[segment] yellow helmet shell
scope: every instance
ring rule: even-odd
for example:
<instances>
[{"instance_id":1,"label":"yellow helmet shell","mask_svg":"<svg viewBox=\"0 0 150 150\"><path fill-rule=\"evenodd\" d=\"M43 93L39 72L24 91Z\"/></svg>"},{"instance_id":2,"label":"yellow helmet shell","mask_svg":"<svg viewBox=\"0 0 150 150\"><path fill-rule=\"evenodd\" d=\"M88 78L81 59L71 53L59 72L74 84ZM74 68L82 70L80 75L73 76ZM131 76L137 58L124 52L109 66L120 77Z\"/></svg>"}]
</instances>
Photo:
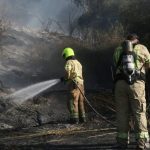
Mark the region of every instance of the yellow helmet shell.
<instances>
[{"instance_id":1,"label":"yellow helmet shell","mask_svg":"<svg viewBox=\"0 0 150 150\"><path fill-rule=\"evenodd\" d=\"M68 47L69 48L65 48L62 53L62 55L64 58L65 59L66 59L71 56L75 56L74 51L73 49Z\"/></svg>"}]
</instances>

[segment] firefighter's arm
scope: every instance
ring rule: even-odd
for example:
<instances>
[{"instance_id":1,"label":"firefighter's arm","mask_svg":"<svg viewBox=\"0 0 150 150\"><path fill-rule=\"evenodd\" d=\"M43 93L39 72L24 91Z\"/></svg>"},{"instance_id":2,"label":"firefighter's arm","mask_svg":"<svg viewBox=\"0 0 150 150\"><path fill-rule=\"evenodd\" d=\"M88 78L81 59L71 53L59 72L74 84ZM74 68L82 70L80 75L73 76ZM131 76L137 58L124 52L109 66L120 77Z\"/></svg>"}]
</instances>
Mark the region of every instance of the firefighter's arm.
<instances>
[{"instance_id":1,"label":"firefighter's arm","mask_svg":"<svg viewBox=\"0 0 150 150\"><path fill-rule=\"evenodd\" d=\"M145 66L146 70L149 70L150 68L150 54L147 48L145 46Z\"/></svg>"},{"instance_id":2,"label":"firefighter's arm","mask_svg":"<svg viewBox=\"0 0 150 150\"><path fill-rule=\"evenodd\" d=\"M119 60L120 55L122 50L120 46L116 48L114 52L113 57L114 66L117 66L117 64Z\"/></svg>"},{"instance_id":3,"label":"firefighter's arm","mask_svg":"<svg viewBox=\"0 0 150 150\"><path fill-rule=\"evenodd\" d=\"M66 83L70 78L71 74L72 66L70 62L66 62L65 67L65 75L64 76L60 78L61 82L62 82Z\"/></svg>"},{"instance_id":4,"label":"firefighter's arm","mask_svg":"<svg viewBox=\"0 0 150 150\"><path fill-rule=\"evenodd\" d=\"M71 63L67 63L65 67L65 79L67 80L71 79L71 73L72 67Z\"/></svg>"},{"instance_id":5,"label":"firefighter's arm","mask_svg":"<svg viewBox=\"0 0 150 150\"><path fill-rule=\"evenodd\" d=\"M116 49L113 55L113 61L115 67L117 63L116 54L116 52L117 54Z\"/></svg>"}]
</instances>

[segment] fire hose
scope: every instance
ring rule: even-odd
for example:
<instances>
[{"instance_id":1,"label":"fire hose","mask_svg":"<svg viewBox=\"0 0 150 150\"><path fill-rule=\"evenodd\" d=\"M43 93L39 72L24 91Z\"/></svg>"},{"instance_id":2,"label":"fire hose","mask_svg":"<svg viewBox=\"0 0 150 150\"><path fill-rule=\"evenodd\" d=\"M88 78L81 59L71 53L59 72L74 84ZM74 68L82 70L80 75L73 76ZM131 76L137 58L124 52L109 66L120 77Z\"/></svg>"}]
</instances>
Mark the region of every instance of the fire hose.
<instances>
[{"instance_id":1,"label":"fire hose","mask_svg":"<svg viewBox=\"0 0 150 150\"><path fill-rule=\"evenodd\" d=\"M84 98L86 102L96 114L98 116L103 120L114 127L116 127L116 125L115 125L110 121L108 120L102 115L92 106L90 102L80 88L77 83L73 80L72 80L75 84Z\"/></svg>"}]
</instances>

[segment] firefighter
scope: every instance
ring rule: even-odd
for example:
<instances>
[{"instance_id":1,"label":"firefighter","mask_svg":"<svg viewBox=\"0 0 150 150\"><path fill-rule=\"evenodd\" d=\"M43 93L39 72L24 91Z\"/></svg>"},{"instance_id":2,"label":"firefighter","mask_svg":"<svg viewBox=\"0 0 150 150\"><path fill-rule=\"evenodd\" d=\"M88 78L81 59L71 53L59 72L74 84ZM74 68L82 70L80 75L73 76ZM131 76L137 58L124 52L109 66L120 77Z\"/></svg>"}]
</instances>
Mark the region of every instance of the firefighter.
<instances>
[{"instance_id":1,"label":"firefighter","mask_svg":"<svg viewBox=\"0 0 150 150\"><path fill-rule=\"evenodd\" d=\"M147 48L143 45L139 43L139 37L135 34L131 34L127 36L127 40L125 41L115 50L113 58L116 69L115 82L115 93L116 111L117 125L118 123L117 130L117 136L116 141L117 139L118 147L121 149L126 149L128 144L129 144L129 122L131 114L132 114L134 122L135 122L135 128L134 126L135 131L136 143L137 143L136 148L139 149L143 150L147 148L149 149L149 135L147 127L146 109L145 88L145 79L146 69L150 68L150 54Z\"/></svg>"},{"instance_id":2,"label":"firefighter","mask_svg":"<svg viewBox=\"0 0 150 150\"><path fill-rule=\"evenodd\" d=\"M79 61L75 58L75 54L73 49L68 47L64 49L62 53L63 58L66 60L65 69L66 74L64 78L63 76L61 79L61 81L65 81L68 85L70 96L70 98L68 103L68 107L70 114L70 123L75 124L82 123L86 122L85 112L84 105L84 98L82 94L84 94L84 83L82 73L82 66Z\"/></svg>"}]
</instances>

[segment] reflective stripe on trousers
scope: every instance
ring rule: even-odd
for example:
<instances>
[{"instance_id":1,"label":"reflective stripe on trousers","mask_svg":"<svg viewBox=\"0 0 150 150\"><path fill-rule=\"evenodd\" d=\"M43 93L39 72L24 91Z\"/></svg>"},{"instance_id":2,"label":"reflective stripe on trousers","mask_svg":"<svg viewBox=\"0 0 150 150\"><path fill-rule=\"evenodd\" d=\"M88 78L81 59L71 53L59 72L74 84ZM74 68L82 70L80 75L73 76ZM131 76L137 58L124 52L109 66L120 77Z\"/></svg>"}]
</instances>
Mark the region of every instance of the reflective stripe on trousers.
<instances>
[{"instance_id":1,"label":"reflective stripe on trousers","mask_svg":"<svg viewBox=\"0 0 150 150\"><path fill-rule=\"evenodd\" d=\"M84 86L80 84L79 83L78 87L73 83L72 84L70 87L70 94L69 107L70 117L73 118L77 118L81 117L84 118L85 116L84 102L84 98L79 89L77 88L79 87L84 94Z\"/></svg>"},{"instance_id":2,"label":"reflective stripe on trousers","mask_svg":"<svg viewBox=\"0 0 150 150\"><path fill-rule=\"evenodd\" d=\"M149 139L149 133L147 132L139 132L141 133L136 133L135 135L136 139ZM129 134L127 133L117 133L117 137L120 138L125 139L129 139Z\"/></svg>"},{"instance_id":3,"label":"reflective stripe on trousers","mask_svg":"<svg viewBox=\"0 0 150 150\"><path fill-rule=\"evenodd\" d=\"M149 139L149 133L147 132L139 132L141 133L136 133L136 139Z\"/></svg>"},{"instance_id":4,"label":"reflective stripe on trousers","mask_svg":"<svg viewBox=\"0 0 150 150\"><path fill-rule=\"evenodd\" d=\"M118 128L118 138L126 138L127 140L129 129L129 123L131 114L132 112L134 123L135 121L135 128L136 138L149 138L147 127L146 108L145 89L145 83L142 81L137 81L132 85L128 85L125 81L121 80L120 80L116 83L115 90L115 95L116 107L116 111Z\"/></svg>"}]
</instances>

